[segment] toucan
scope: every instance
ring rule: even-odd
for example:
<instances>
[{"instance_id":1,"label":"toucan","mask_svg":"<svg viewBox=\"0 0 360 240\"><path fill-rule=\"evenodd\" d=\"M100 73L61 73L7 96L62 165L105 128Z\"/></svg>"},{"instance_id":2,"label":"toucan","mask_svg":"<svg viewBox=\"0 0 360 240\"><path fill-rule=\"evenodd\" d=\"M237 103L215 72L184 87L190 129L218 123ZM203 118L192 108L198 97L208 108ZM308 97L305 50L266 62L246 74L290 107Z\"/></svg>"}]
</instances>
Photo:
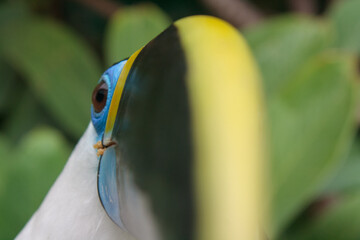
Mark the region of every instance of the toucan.
<instances>
[{"instance_id":1,"label":"toucan","mask_svg":"<svg viewBox=\"0 0 360 240\"><path fill-rule=\"evenodd\" d=\"M190 240L249 240L264 239L261 229L264 216L263 198L264 134L264 110L260 75L250 50L241 34L227 22L211 16L191 16L176 21L150 42L127 58L116 63L103 73L92 95L91 121L68 160L62 172L33 216L18 235L16 239L91 239Z\"/></svg>"}]
</instances>

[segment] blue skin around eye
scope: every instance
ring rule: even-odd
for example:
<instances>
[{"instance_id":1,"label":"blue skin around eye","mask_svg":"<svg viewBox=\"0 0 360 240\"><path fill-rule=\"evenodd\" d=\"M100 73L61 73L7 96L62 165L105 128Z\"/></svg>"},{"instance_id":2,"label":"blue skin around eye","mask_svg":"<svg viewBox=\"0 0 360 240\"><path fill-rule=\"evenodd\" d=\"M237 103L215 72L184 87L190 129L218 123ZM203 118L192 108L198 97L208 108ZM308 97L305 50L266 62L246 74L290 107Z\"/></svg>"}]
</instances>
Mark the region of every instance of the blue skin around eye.
<instances>
[{"instance_id":1,"label":"blue skin around eye","mask_svg":"<svg viewBox=\"0 0 360 240\"><path fill-rule=\"evenodd\" d=\"M91 119L94 127L98 135L99 139L96 140L100 140L104 132L107 118L110 105L113 94L120 74L127 60L124 60L112 66L104 72L98 82L104 81L108 86L108 92L106 104L104 108L101 112L98 113L94 111L94 108L92 104L91 106Z\"/></svg>"}]
</instances>

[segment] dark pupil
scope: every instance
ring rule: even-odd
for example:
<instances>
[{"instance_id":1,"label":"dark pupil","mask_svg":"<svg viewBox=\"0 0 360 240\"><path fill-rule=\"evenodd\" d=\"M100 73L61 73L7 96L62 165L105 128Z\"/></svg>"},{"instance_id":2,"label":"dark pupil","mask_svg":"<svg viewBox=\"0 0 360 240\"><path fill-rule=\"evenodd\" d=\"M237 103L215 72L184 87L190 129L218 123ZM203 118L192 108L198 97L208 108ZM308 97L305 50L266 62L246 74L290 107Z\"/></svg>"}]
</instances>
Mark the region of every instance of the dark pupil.
<instances>
[{"instance_id":1,"label":"dark pupil","mask_svg":"<svg viewBox=\"0 0 360 240\"><path fill-rule=\"evenodd\" d=\"M96 95L96 101L100 103L104 100L106 94L106 90L104 89L99 89Z\"/></svg>"},{"instance_id":2,"label":"dark pupil","mask_svg":"<svg viewBox=\"0 0 360 240\"><path fill-rule=\"evenodd\" d=\"M107 84L103 81L101 81L96 87L93 92L92 98L92 102L94 107L95 112L101 112L104 108L106 104L107 98L108 88Z\"/></svg>"}]
</instances>

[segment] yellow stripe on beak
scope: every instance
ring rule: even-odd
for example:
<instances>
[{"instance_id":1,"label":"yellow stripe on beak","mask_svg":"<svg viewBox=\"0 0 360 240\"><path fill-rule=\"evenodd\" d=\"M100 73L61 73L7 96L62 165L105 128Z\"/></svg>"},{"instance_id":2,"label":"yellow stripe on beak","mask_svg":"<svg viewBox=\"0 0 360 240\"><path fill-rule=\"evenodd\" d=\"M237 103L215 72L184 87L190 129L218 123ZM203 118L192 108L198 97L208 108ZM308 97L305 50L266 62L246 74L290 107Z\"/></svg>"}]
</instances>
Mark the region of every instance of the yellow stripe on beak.
<instances>
[{"instance_id":1,"label":"yellow stripe on beak","mask_svg":"<svg viewBox=\"0 0 360 240\"><path fill-rule=\"evenodd\" d=\"M121 72L114 91L110 105L106 123L103 141L103 145L105 146L109 144L112 140L111 139L112 132L113 130L120 101L124 88L127 77L132 66L136 58L142 49L141 47L140 49L133 54L127 61L122 71Z\"/></svg>"},{"instance_id":2,"label":"yellow stripe on beak","mask_svg":"<svg viewBox=\"0 0 360 240\"><path fill-rule=\"evenodd\" d=\"M263 129L263 106L260 83L260 77L249 49L245 42L236 29L223 21L212 17L199 16L183 19L175 23L179 30L180 36L188 63L187 82L189 89L189 96L193 111L192 111L196 158L195 167L195 183L197 215L197 240L233 240L237 239L250 240L259 239L262 208L260 193L262 189L262 166L264 162Z\"/></svg>"}]
</instances>

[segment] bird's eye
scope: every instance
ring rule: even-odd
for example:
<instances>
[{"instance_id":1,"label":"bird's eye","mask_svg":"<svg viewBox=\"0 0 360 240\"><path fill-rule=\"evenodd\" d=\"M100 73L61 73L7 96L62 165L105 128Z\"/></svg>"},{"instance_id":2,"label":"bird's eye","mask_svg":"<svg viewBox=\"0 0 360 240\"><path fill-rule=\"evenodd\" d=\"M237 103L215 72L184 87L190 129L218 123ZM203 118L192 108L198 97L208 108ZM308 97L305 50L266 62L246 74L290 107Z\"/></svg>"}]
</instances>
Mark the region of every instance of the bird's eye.
<instances>
[{"instance_id":1,"label":"bird's eye","mask_svg":"<svg viewBox=\"0 0 360 240\"><path fill-rule=\"evenodd\" d=\"M99 113L100 112L103 110L106 104L107 100L108 88L107 84L103 81L101 81L95 88L92 95L92 101L94 108L95 112Z\"/></svg>"}]
</instances>

